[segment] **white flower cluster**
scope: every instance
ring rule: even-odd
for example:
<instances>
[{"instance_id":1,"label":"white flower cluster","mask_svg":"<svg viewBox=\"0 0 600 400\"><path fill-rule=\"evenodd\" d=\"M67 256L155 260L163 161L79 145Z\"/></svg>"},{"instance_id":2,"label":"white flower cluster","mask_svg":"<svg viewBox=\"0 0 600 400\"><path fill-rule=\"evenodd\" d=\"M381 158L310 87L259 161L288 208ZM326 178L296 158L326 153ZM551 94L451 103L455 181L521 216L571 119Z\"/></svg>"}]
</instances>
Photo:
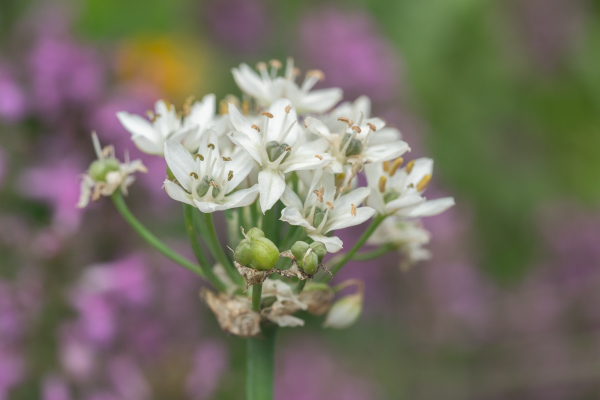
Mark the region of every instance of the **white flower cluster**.
<instances>
[{"instance_id":1,"label":"white flower cluster","mask_svg":"<svg viewBox=\"0 0 600 400\"><path fill-rule=\"evenodd\" d=\"M118 113L118 117L140 150L147 153L165 156L170 178L165 181L165 190L174 199L194 206L205 213L250 205L260 196L259 203L263 214L281 200L285 206L279 219L304 228L309 237L326 245L328 252L338 252L342 247L342 241L329 233L363 223L377 213L405 220L438 214L454 204L451 198L428 201L422 195L432 175L432 160L420 159L404 163L401 156L410 149L397 129L388 127L382 119L371 116L370 99L362 96L352 103L344 102L336 106L342 98L342 90L337 88L313 90L314 85L324 77L320 71L309 71L301 85L296 82L298 70L289 59L282 77L278 74L283 65L278 61L257 64L257 72L244 63L233 70L233 77L244 94L243 101L232 100L221 105L218 115L215 95L208 95L198 102L187 101L180 113L167 101L158 101L154 112L148 112L149 119L124 112ZM356 175L364 169L367 175L368 187L357 187Z\"/></svg>"}]
</instances>

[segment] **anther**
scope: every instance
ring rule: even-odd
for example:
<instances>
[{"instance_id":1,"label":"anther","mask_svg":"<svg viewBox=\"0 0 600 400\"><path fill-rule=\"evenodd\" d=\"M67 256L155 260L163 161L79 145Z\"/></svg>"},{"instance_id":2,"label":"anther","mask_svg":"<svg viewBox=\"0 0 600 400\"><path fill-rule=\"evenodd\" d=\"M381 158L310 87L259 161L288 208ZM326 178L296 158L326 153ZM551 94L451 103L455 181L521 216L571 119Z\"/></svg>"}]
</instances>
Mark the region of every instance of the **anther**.
<instances>
[{"instance_id":1,"label":"anther","mask_svg":"<svg viewBox=\"0 0 600 400\"><path fill-rule=\"evenodd\" d=\"M323 160L323 157L320 155L316 155L313 157L320 159L318 160Z\"/></svg>"},{"instance_id":2,"label":"anther","mask_svg":"<svg viewBox=\"0 0 600 400\"><path fill-rule=\"evenodd\" d=\"M356 126L352 126L351 129L359 133L361 133L361 131L360 127Z\"/></svg>"},{"instance_id":3,"label":"anther","mask_svg":"<svg viewBox=\"0 0 600 400\"><path fill-rule=\"evenodd\" d=\"M313 192L317 197L318 201L322 203L323 201L323 196L320 192L319 190L314 190Z\"/></svg>"},{"instance_id":4,"label":"anther","mask_svg":"<svg viewBox=\"0 0 600 400\"><path fill-rule=\"evenodd\" d=\"M387 179L386 177L382 175L379 180L378 185L379 190L382 194L383 193L385 192L386 182L387 184Z\"/></svg>"},{"instance_id":5,"label":"anther","mask_svg":"<svg viewBox=\"0 0 600 400\"><path fill-rule=\"evenodd\" d=\"M260 128L255 124L254 123L251 127L251 128L257 130L255 131L260 132Z\"/></svg>"},{"instance_id":6,"label":"anther","mask_svg":"<svg viewBox=\"0 0 600 400\"><path fill-rule=\"evenodd\" d=\"M332 211L334 208L334 207L331 201L327 201L326 204Z\"/></svg>"},{"instance_id":7,"label":"anther","mask_svg":"<svg viewBox=\"0 0 600 400\"><path fill-rule=\"evenodd\" d=\"M292 71L294 77L300 75L300 71L301 72L299 68L295 67L294 67Z\"/></svg>"},{"instance_id":8,"label":"anther","mask_svg":"<svg viewBox=\"0 0 600 400\"><path fill-rule=\"evenodd\" d=\"M215 188L218 188L219 187L218 184L217 184L213 181L211 179L210 184L211 186Z\"/></svg>"},{"instance_id":9,"label":"anther","mask_svg":"<svg viewBox=\"0 0 600 400\"><path fill-rule=\"evenodd\" d=\"M289 113L291 109L291 105L287 105L289 106L286 106L285 111L287 113Z\"/></svg>"},{"instance_id":10,"label":"anther","mask_svg":"<svg viewBox=\"0 0 600 400\"><path fill-rule=\"evenodd\" d=\"M351 214L352 216L356 216L357 214L356 206L352 203L351 206Z\"/></svg>"},{"instance_id":11,"label":"anther","mask_svg":"<svg viewBox=\"0 0 600 400\"><path fill-rule=\"evenodd\" d=\"M267 64L263 62L259 62L256 64L256 68L259 70L265 69L267 68Z\"/></svg>"},{"instance_id":12,"label":"anther","mask_svg":"<svg viewBox=\"0 0 600 400\"><path fill-rule=\"evenodd\" d=\"M200 154L198 153L193 156L194 159L198 159L198 158L202 161L204 161L204 157Z\"/></svg>"},{"instance_id":13,"label":"anther","mask_svg":"<svg viewBox=\"0 0 600 400\"><path fill-rule=\"evenodd\" d=\"M269 63L270 66L275 68L278 69L282 67L282 63L278 60L272 59L274 60L270 60Z\"/></svg>"},{"instance_id":14,"label":"anther","mask_svg":"<svg viewBox=\"0 0 600 400\"><path fill-rule=\"evenodd\" d=\"M399 157L392 163L389 169L388 173L390 177L394 176L394 175L403 162L403 158L401 157ZM412 165L411 168L412 170Z\"/></svg>"},{"instance_id":15,"label":"anther","mask_svg":"<svg viewBox=\"0 0 600 400\"><path fill-rule=\"evenodd\" d=\"M228 181L231 181L233 177L233 172L231 169L228 174Z\"/></svg>"},{"instance_id":16,"label":"anther","mask_svg":"<svg viewBox=\"0 0 600 400\"><path fill-rule=\"evenodd\" d=\"M407 163L406 167L405 167L407 175L408 174L410 174L414 166L415 162L415 160L411 160L411 161Z\"/></svg>"},{"instance_id":17,"label":"anther","mask_svg":"<svg viewBox=\"0 0 600 400\"><path fill-rule=\"evenodd\" d=\"M270 113L265 111L265 112L260 113L262 114L262 115L272 119L274 117L273 114Z\"/></svg>"},{"instance_id":18,"label":"anther","mask_svg":"<svg viewBox=\"0 0 600 400\"><path fill-rule=\"evenodd\" d=\"M388 172L390 166L389 161L384 161L382 167L383 165L383 168L384 172Z\"/></svg>"},{"instance_id":19,"label":"anther","mask_svg":"<svg viewBox=\"0 0 600 400\"><path fill-rule=\"evenodd\" d=\"M190 177L195 177L193 178L198 179L198 175L194 172L191 172L190 175Z\"/></svg>"},{"instance_id":20,"label":"anther","mask_svg":"<svg viewBox=\"0 0 600 400\"><path fill-rule=\"evenodd\" d=\"M324 80L325 78L325 76L323 72L319 70L310 70L306 72L306 77L311 78L313 77L318 79L319 80Z\"/></svg>"},{"instance_id":21,"label":"anther","mask_svg":"<svg viewBox=\"0 0 600 400\"><path fill-rule=\"evenodd\" d=\"M422 191L427 187L431 179L431 175L429 174L427 174L423 176L423 177L419 182L417 185L417 191L421 192Z\"/></svg>"},{"instance_id":22,"label":"anther","mask_svg":"<svg viewBox=\"0 0 600 400\"><path fill-rule=\"evenodd\" d=\"M230 161L232 160L231 157L222 157L222 160L228 162L226 161Z\"/></svg>"},{"instance_id":23,"label":"anther","mask_svg":"<svg viewBox=\"0 0 600 400\"><path fill-rule=\"evenodd\" d=\"M367 123L367 124L372 131L376 131L377 130L375 126L376 125L374 125L371 123Z\"/></svg>"},{"instance_id":24,"label":"anther","mask_svg":"<svg viewBox=\"0 0 600 400\"><path fill-rule=\"evenodd\" d=\"M350 120L348 118L344 117L339 117L337 120L345 123L348 124L350 123Z\"/></svg>"},{"instance_id":25,"label":"anther","mask_svg":"<svg viewBox=\"0 0 600 400\"><path fill-rule=\"evenodd\" d=\"M206 146L209 148L214 150L215 149L215 145L211 143L210 143Z\"/></svg>"},{"instance_id":26,"label":"anther","mask_svg":"<svg viewBox=\"0 0 600 400\"><path fill-rule=\"evenodd\" d=\"M183 107L183 113L185 116L189 116L191 112L191 106L195 98L195 96L191 95L185 101Z\"/></svg>"}]
</instances>

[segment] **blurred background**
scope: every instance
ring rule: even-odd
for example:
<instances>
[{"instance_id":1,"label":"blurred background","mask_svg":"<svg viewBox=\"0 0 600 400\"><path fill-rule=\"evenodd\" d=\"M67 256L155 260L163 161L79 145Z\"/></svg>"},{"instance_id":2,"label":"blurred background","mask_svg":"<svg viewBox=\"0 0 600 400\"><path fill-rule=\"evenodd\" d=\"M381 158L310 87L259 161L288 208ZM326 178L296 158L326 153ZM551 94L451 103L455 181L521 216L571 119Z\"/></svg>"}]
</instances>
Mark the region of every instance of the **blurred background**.
<instances>
[{"instance_id":1,"label":"blurred background","mask_svg":"<svg viewBox=\"0 0 600 400\"><path fill-rule=\"evenodd\" d=\"M359 277L366 282L365 308L359 323L344 331L321 330L319 319L307 317L307 328L281 330L276 375L277 400L444 399L600 399L600 61L600 2L589 0L375 0L282 2L263 0L128 0L41 1L1 0L0 5L0 400L59 400L242 399L244 391L244 341L221 333L214 317L197 297L201 281L149 250L117 214L107 198L82 211L75 208L79 193L78 177L94 158L89 132L94 128L104 144L113 143L120 158L127 149L133 158L142 158L151 172L140 175L127 200L134 213L171 245L190 256L180 207L163 192L164 160L140 154L116 119L115 111L142 113L162 96L179 105L189 96L240 94L229 72L234 65L294 57L301 70L320 68L326 75L324 86L340 86L349 101L364 93L373 100L375 113L400 129L413 150L409 157L428 156L435 158L434 182L427 197L455 196L457 207L424 222L431 235L432 259L401 273L397 253L372 262L349 264L339 278ZM355 239L364 226L345 232L344 242Z\"/></svg>"}]
</instances>

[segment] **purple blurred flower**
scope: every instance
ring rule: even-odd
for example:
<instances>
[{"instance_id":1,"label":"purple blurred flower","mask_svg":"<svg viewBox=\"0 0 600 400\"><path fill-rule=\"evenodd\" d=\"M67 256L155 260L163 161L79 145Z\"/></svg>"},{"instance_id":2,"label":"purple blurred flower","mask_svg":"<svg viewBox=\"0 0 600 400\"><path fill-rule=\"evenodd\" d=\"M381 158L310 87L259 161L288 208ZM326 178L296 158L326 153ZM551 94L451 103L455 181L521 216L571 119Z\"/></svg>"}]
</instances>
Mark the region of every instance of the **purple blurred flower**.
<instances>
[{"instance_id":1,"label":"purple blurred flower","mask_svg":"<svg viewBox=\"0 0 600 400\"><path fill-rule=\"evenodd\" d=\"M79 227L82 214L82 210L75 207L79 198L80 192L78 180L78 176L83 170L75 159L64 159L52 165L43 166L31 168L25 171L21 177L20 182L20 187L23 194L32 198L48 202L51 206L53 210L52 226L60 235L66 235L74 233Z\"/></svg>"},{"instance_id":2,"label":"purple blurred flower","mask_svg":"<svg viewBox=\"0 0 600 400\"><path fill-rule=\"evenodd\" d=\"M20 383L24 377L25 369L24 361L22 357L14 347L9 348L0 344L0 400L8 399L8 394L9 390Z\"/></svg>"},{"instance_id":3,"label":"purple blurred flower","mask_svg":"<svg viewBox=\"0 0 600 400\"><path fill-rule=\"evenodd\" d=\"M48 36L41 36L33 48L29 57L29 67L31 75L33 94L38 110L48 119L54 120L63 108L74 105L78 107L88 104L97 99L103 90L104 80L104 72L101 60L91 48L79 46L68 39Z\"/></svg>"},{"instance_id":4,"label":"purple blurred flower","mask_svg":"<svg viewBox=\"0 0 600 400\"><path fill-rule=\"evenodd\" d=\"M144 400L150 398L150 389L148 383L139 368L134 361L129 358L122 356L118 356L109 361L107 369L109 379L116 392L121 399L136 400Z\"/></svg>"},{"instance_id":5,"label":"purple blurred flower","mask_svg":"<svg viewBox=\"0 0 600 400\"><path fill-rule=\"evenodd\" d=\"M14 293L10 285L4 281L0 281L0 341L16 340L22 331L22 319L23 317L20 311Z\"/></svg>"},{"instance_id":6,"label":"purple blurred flower","mask_svg":"<svg viewBox=\"0 0 600 400\"><path fill-rule=\"evenodd\" d=\"M4 149L0 146L0 186L2 185L5 175L7 167L7 165L5 153Z\"/></svg>"},{"instance_id":7,"label":"purple blurred flower","mask_svg":"<svg viewBox=\"0 0 600 400\"><path fill-rule=\"evenodd\" d=\"M16 122L20 120L24 117L26 110L26 102L25 95L22 89L8 69L0 67L0 121L4 120L10 122Z\"/></svg>"},{"instance_id":8,"label":"purple blurred flower","mask_svg":"<svg viewBox=\"0 0 600 400\"><path fill-rule=\"evenodd\" d=\"M363 94L375 101L388 101L393 99L397 94L401 76L401 69L398 56L394 48L380 34L373 19L366 13L357 11L353 12L340 11L333 8L326 8L319 11L312 11L304 16L300 23L300 40L303 59L312 67L321 69L325 73L327 86L343 88L346 99L353 100Z\"/></svg>"},{"instance_id":9,"label":"purple blurred flower","mask_svg":"<svg viewBox=\"0 0 600 400\"><path fill-rule=\"evenodd\" d=\"M218 1L212 1L208 6L203 9L208 9L205 21L208 25L211 39L219 43L233 52L241 52L246 54L255 53L262 47L265 36L267 23L267 19L265 7L261 2L254 0L222 0Z\"/></svg>"},{"instance_id":10,"label":"purple blurred flower","mask_svg":"<svg viewBox=\"0 0 600 400\"><path fill-rule=\"evenodd\" d=\"M59 356L60 362L65 371L73 378L77 380L86 381L90 379L94 374L96 367L96 353L93 345L86 341L80 332L80 328L74 324L63 325L60 337Z\"/></svg>"},{"instance_id":11,"label":"purple blurred flower","mask_svg":"<svg viewBox=\"0 0 600 400\"><path fill-rule=\"evenodd\" d=\"M44 379L42 387L42 395L41 400L71 400L72 396L71 398L69 387L65 381L61 378L54 375L50 375Z\"/></svg>"},{"instance_id":12,"label":"purple blurred flower","mask_svg":"<svg viewBox=\"0 0 600 400\"><path fill-rule=\"evenodd\" d=\"M188 376L186 383L186 388L189 398L197 400L202 400L210 398L218 388L220 379L228 366L228 355L226 347L223 343L214 341L205 341L195 351L193 360L192 369Z\"/></svg>"}]
</instances>

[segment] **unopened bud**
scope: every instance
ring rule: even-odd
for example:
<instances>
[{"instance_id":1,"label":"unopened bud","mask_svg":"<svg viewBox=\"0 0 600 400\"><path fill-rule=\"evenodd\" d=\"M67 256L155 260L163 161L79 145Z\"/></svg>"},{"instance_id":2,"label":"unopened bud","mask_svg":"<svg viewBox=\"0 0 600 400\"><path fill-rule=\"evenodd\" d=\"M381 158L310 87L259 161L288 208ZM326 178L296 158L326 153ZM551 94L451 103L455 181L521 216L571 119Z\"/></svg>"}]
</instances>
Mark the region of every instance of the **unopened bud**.
<instances>
[{"instance_id":1,"label":"unopened bud","mask_svg":"<svg viewBox=\"0 0 600 400\"><path fill-rule=\"evenodd\" d=\"M279 252L277 246L270 240L264 237L260 237L251 241L250 247L252 260L251 263L251 267L258 270L268 270L275 267L279 259Z\"/></svg>"},{"instance_id":2,"label":"unopened bud","mask_svg":"<svg viewBox=\"0 0 600 400\"><path fill-rule=\"evenodd\" d=\"M309 245L305 242L301 241L298 241L294 243L295 244L291 247L291 251L293 255L299 263L301 262L304 256L308 250L309 249Z\"/></svg>"},{"instance_id":3,"label":"unopened bud","mask_svg":"<svg viewBox=\"0 0 600 400\"><path fill-rule=\"evenodd\" d=\"M256 227L252 227L246 234L246 236L251 240L256 240L256 239L265 237L264 232L260 229Z\"/></svg>"},{"instance_id":4,"label":"unopened bud","mask_svg":"<svg viewBox=\"0 0 600 400\"><path fill-rule=\"evenodd\" d=\"M90 173L93 179L97 181L105 181L108 173L119 170L119 163L116 159L111 158L104 160L97 160L93 162L90 166Z\"/></svg>"},{"instance_id":5,"label":"unopened bud","mask_svg":"<svg viewBox=\"0 0 600 400\"><path fill-rule=\"evenodd\" d=\"M325 244L321 242L316 241L311 244L310 246L311 250L317 254L319 263L321 263L323 259L327 254L327 250Z\"/></svg>"},{"instance_id":6,"label":"unopened bud","mask_svg":"<svg viewBox=\"0 0 600 400\"><path fill-rule=\"evenodd\" d=\"M360 316L362 309L363 298L362 293L357 293L342 298L334 303L330 309L323 324L324 327L329 328L342 329L351 326Z\"/></svg>"},{"instance_id":7,"label":"unopened bud","mask_svg":"<svg viewBox=\"0 0 600 400\"><path fill-rule=\"evenodd\" d=\"M238 263L244 266L249 266L252 260L251 257L251 248L250 250L251 242L247 239L243 239L237 247L234 253L235 259Z\"/></svg>"},{"instance_id":8,"label":"unopened bud","mask_svg":"<svg viewBox=\"0 0 600 400\"><path fill-rule=\"evenodd\" d=\"M313 251L309 251L311 252L308 252L304 255L303 260L301 267L306 274L312 275L316 273L318 269L319 263L319 258L317 254Z\"/></svg>"}]
</instances>

